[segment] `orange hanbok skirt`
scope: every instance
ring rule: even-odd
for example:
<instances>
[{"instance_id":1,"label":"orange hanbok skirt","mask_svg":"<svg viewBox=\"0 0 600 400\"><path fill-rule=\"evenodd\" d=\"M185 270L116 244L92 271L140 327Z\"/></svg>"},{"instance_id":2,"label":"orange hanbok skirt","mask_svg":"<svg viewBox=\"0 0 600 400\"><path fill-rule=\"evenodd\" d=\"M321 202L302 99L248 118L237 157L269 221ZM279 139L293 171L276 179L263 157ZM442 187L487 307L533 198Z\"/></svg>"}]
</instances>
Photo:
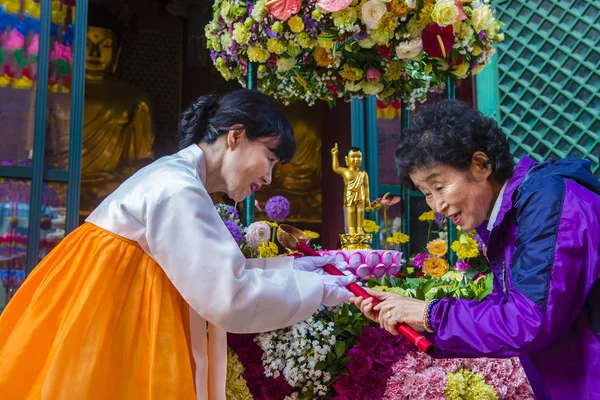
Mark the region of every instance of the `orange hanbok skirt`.
<instances>
[{"instance_id":1,"label":"orange hanbok skirt","mask_svg":"<svg viewBox=\"0 0 600 400\"><path fill-rule=\"evenodd\" d=\"M188 306L157 263L150 258L137 243L108 232L87 222L72 233L41 261L14 296L0 317L0 399L12 400L35 399L119 400L168 399L195 399L194 375L195 369L191 347Z\"/></svg>"}]
</instances>

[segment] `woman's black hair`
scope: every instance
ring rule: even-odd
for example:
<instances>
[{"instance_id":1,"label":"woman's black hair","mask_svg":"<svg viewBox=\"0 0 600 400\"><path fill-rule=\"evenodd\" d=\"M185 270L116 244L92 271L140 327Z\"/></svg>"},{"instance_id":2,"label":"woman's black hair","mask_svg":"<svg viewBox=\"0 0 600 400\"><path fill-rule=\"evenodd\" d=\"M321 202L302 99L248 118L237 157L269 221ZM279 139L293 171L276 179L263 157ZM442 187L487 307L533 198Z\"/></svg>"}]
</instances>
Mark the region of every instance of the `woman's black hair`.
<instances>
[{"instance_id":1,"label":"woman's black hair","mask_svg":"<svg viewBox=\"0 0 600 400\"><path fill-rule=\"evenodd\" d=\"M279 160L284 163L290 161L296 152L296 146L292 128L289 122L280 110L276 102L270 97L260 92L253 90L239 89L219 97L212 95L206 95L199 98L183 113L179 128L180 136L179 146L181 149L200 142L213 143L220 136L229 132L234 125L239 124L244 126L246 135L249 140L255 140L266 137L277 139L272 150Z\"/></svg>"},{"instance_id":2,"label":"woman's black hair","mask_svg":"<svg viewBox=\"0 0 600 400\"><path fill-rule=\"evenodd\" d=\"M495 121L462 102L454 100L444 100L431 105L420 108L411 122L411 126L404 132L400 144L395 153L395 157L399 175L400 184L414 186L409 175L419 168L426 167L439 163L448 165L460 170L467 171L471 165L472 157L475 152L480 151L484 152L488 157L487 163L492 166L492 179L497 183L503 183L512 176L515 164L507 138Z\"/></svg>"}]
</instances>

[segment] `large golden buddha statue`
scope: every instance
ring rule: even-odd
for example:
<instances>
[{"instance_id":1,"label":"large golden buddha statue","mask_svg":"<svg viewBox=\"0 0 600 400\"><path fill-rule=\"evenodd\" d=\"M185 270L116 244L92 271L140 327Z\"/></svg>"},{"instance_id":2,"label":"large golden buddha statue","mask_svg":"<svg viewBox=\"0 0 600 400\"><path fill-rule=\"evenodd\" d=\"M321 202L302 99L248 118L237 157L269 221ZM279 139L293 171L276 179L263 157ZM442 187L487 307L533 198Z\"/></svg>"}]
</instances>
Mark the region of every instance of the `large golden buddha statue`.
<instances>
[{"instance_id":1,"label":"large golden buddha statue","mask_svg":"<svg viewBox=\"0 0 600 400\"><path fill-rule=\"evenodd\" d=\"M116 16L103 6L90 3L87 37L86 78L84 112L80 213L84 219L104 198L137 170L151 161L153 156L154 130L148 95L141 89L114 76L119 49L119 40L122 32L122 28ZM65 164L68 158L68 145L61 150L59 164Z\"/></svg>"},{"instance_id":2,"label":"large golden buddha statue","mask_svg":"<svg viewBox=\"0 0 600 400\"><path fill-rule=\"evenodd\" d=\"M302 103L297 103L284 107L284 112L293 128L296 141L297 151L293 159L288 164L277 164L274 170L272 183L257 193L256 197L260 204L264 205L268 198L275 195L283 195L291 202L291 212L287 222L298 224L304 228L317 230L322 218L321 214L322 192L321 174L322 170L321 149L322 142L318 124L314 122L321 120L319 110ZM263 220L266 216L259 213L256 218Z\"/></svg>"}]
</instances>

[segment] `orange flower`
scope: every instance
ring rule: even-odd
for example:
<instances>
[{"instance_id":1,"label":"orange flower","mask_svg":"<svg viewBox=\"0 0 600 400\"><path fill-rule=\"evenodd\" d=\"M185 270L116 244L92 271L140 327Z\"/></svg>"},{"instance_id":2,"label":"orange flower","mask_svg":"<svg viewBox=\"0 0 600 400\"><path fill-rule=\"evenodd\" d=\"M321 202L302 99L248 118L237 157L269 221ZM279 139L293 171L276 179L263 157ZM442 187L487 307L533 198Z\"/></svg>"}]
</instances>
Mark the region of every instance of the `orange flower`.
<instances>
[{"instance_id":1,"label":"orange flower","mask_svg":"<svg viewBox=\"0 0 600 400\"><path fill-rule=\"evenodd\" d=\"M430 241L427 245L427 249L429 253L433 256L438 257L442 257L446 255L448 251L448 246L445 240L439 239L435 239L437 240Z\"/></svg>"},{"instance_id":2,"label":"orange flower","mask_svg":"<svg viewBox=\"0 0 600 400\"><path fill-rule=\"evenodd\" d=\"M407 14L411 9L407 6L404 0L392 0L390 4L390 10L394 15L399 16L403 16Z\"/></svg>"},{"instance_id":3,"label":"orange flower","mask_svg":"<svg viewBox=\"0 0 600 400\"><path fill-rule=\"evenodd\" d=\"M326 67L332 64L334 60L333 59L331 55L325 48L321 47L317 47L314 53L314 57L317 64L321 67Z\"/></svg>"},{"instance_id":4,"label":"orange flower","mask_svg":"<svg viewBox=\"0 0 600 400\"><path fill-rule=\"evenodd\" d=\"M427 274L435 278L435 279L439 279L450 270L446 260L439 258L435 257L431 257L424 261L423 266L423 271Z\"/></svg>"}]
</instances>

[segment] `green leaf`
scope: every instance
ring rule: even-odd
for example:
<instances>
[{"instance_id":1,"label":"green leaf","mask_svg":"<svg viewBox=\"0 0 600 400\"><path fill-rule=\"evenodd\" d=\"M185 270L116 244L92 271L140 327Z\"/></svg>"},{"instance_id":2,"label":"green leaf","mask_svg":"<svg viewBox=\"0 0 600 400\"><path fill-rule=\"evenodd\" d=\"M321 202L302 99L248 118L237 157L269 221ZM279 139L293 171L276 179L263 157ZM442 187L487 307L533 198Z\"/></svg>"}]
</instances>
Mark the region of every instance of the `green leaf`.
<instances>
[{"instance_id":1,"label":"green leaf","mask_svg":"<svg viewBox=\"0 0 600 400\"><path fill-rule=\"evenodd\" d=\"M335 365L331 365L327 370L329 372L333 375L336 374L338 374L340 370L338 365L333 364Z\"/></svg>"},{"instance_id":2,"label":"green leaf","mask_svg":"<svg viewBox=\"0 0 600 400\"><path fill-rule=\"evenodd\" d=\"M421 289L420 287L416 289L415 297L420 300L425 300L425 293L422 288Z\"/></svg>"},{"instance_id":3,"label":"green leaf","mask_svg":"<svg viewBox=\"0 0 600 400\"><path fill-rule=\"evenodd\" d=\"M321 371L325 369L328 365L329 364L325 361L320 361L316 363L314 367L314 370L319 371Z\"/></svg>"},{"instance_id":4,"label":"green leaf","mask_svg":"<svg viewBox=\"0 0 600 400\"><path fill-rule=\"evenodd\" d=\"M335 354L333 352L329 352L327 356L327 360L328 364L331 364L335 362L336 358Z\"/></svg>"},{"instance_id":5,"label":"green leaf","mask_svg":"<svg viewBox=\"0 0 600 400\"><path fill-rule=\"evenodd\" d=\"M432 279L425 283L425 284L423 288L423 292L426 293L427 293L435 286L436 282L434 279Z\"/></svg>"},{"instance_id":6,"label":"green leaf","mask_svg":"<svg viewBox=\"0 0 600 400\"><path fill-rule=\"evenodd\" d=\"M345 354L346 350L346 346L345 342L341 341L337 341L335 344L335 352L338 358L343 356Z\"/></svg>"},{"instance_id":7,"label":"green leaf","mask_svg":"<svg viewBox=\"0 0 600 400\"><path fill-rule=\"evenodd\" d=\"M351 358L352 357L346 357L341 360L341 365L345 367L350 362Z\"/></svg>"}]
</instances>

